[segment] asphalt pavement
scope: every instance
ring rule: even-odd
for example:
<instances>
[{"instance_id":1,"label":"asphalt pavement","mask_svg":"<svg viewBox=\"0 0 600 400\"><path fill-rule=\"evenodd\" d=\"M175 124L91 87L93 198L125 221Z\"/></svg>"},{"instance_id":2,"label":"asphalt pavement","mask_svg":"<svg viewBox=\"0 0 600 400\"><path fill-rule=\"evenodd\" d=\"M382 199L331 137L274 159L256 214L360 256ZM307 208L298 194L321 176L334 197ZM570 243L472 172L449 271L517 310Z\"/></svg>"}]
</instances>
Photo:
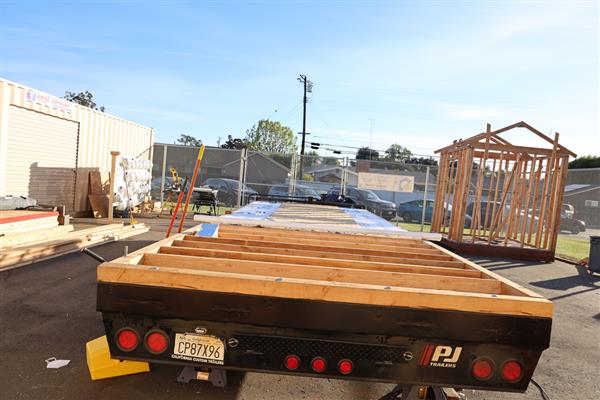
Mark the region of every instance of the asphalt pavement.
<instances>
[{"instance_id":1,"label":"asphalt pavement","mask_svg":"<svg viewBox=\"0 0 600 400\"><path fill-rule=\"evenodd\" d=\"M392 389L394 385L252 373L230 373L228 387L216 388L205 382L175 383L180 367L153 364L149 373L98 381L90 381L85 358L85 343L104 334L100 315L95 309L95 273L96 261L80 252L0 273L0 399L129 399L257 399L276 400L299 399L377 399ZM560 262L546 264L477 258L476 262L553 300L555 307L551 348L543 353L534 378L542 384L552 399L594 400L600 398L600 277L590 275L582 269ZM94 250L108 260L122 255L125 244L131 252L162 238L168 220L143 220L153 227L152 231L129 240L98 246ZM531 385L524 395L467 390L468 400L527 399L542 399L537 390ZM71 360L70 364L60 369L47 369L45 360L51 357Z\"/></svg>"}]
</instances>

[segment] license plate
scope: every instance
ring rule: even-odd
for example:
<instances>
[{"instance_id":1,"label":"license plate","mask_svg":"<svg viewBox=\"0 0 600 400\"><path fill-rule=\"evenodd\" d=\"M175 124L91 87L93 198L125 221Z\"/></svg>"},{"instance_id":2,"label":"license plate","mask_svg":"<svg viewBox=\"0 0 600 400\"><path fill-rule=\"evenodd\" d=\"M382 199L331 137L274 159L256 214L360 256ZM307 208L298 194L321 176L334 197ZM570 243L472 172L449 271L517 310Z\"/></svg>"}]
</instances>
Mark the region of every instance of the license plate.
<instances>
[{"instance_id":1,"label":"license plate","mask_svg":"<svg viewBox=\"0 0 600 400\"><path fill-rule=\"evenodd\" d=\"M223 341L217 337L208 335L202 335L191 333L176 333L175 338L173 354L170 356L174 359L213 364L224 365L224 353L225 347Z\"/></svg>"}]
</instances>

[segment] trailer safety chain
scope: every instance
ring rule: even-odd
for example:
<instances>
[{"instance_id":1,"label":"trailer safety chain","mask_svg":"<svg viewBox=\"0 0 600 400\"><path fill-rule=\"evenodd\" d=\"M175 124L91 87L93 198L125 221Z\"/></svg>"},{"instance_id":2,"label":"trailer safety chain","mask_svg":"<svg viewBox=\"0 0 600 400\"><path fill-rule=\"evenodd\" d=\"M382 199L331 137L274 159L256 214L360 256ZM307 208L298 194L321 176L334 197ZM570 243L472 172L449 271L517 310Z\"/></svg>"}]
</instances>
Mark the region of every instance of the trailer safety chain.
<instances>
[{"instance_id":1,"label":"trailer safety chain","mask_svg":"<svg viewBox=\"0 0 600 400\"><path fill-rule=\"evenodd\" d=\"M541 385L532 378L531 381L532 384L537 387L540 392L541 395L544 400L551 400L549 396L545 391Z\"/></svg>"},{"instance_id":2,"label":"trailer safety chain","mask_svg":"<svg viewBox=\"0 0 600 400\"><path fill-rule=\"evenodd\" d=\"M434 400L446 400L448 399L441 387L434 387L410 385L397 385L393 390L379 399L380 400L396 400L400 399L405 400L433 399ZM433 397L428 397L428 394L433 395Z\"/></svg>"}]
</instances>

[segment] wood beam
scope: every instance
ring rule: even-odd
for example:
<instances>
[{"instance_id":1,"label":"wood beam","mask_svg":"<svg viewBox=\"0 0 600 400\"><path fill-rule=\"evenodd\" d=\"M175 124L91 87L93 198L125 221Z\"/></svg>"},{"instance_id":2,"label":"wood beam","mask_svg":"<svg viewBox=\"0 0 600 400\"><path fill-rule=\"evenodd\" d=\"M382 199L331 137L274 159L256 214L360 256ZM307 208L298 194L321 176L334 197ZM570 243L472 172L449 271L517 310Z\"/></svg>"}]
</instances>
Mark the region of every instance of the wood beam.
<instances>
[{"instance_id":1,"label":"wood beam","mask_svg":"<svg viewBox=\"0 0 600 400\"><path fill-rule=\"evenodd\" d=\"M201 271L164 267L159 268L140 265L126 265L111 263L104 263L98 267L98 281L105 282L178 288L193 290L220 292L224 291L251 295L363 304L393 307L406 307L422 309L439 309L469 312L547 317L552 317L552 303L544 299L528 297L492 294L455 292L454 291L360 284L341 282L332 282L291 278L271 277L208 271Z\"/></svg>"},{"instance_id":2,"label":"wood beam","mask_svg":"<svg viewBox=\"0 0 600 400\"><path fill-rule=\"evenodd\" d=\"M194 256L269 262L279 263L324 266L340 268L349 268L369 270L375 270L395 272L412 272L422 274L460 276L470 277L474 278L481 277L481 272L472 271L464 269L462 264L458 265L449 263L447 267L428 266L404 263L390 263L315 257L311 257L304 254L301 256L297 256L281 254L257 253L227 250L220 250L209 248L202 249L198 248L165 246L160 248L159 254L170 254Z\"/></svg>"},{"instance_id":3,"label":"wood beam","mask_svg":"<svg viewBox=\"0 0 600 400\"><path fill-rule=\"evenodd\" d=\"M262 261L236 260L208 257L175 255L169 254L148 254L143 256L140 265L186 269L201 271L224 272L234 274L241 274L323 281L388 286L407 287L481 293L501 293L501 285L499 281L490 279L468 278L460 277L384 271L353 269L349 268L343 269L325 266L275 263Z\"/></svg>"}]
</instances>

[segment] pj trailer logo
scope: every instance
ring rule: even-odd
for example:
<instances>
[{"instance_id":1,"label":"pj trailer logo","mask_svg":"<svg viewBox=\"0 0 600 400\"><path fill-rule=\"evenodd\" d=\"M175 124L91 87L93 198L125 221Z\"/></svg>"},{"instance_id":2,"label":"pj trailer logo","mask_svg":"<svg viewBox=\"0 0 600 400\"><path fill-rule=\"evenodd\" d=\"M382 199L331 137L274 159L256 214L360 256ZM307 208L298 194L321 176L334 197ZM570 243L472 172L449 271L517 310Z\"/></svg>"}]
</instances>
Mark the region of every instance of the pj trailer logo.
<instances>
[{"instance_id":1,"label":"pj trailer logo","mask_svg":"<svg viewBox=\"0 0 600 400\"><path fill-rule=\"evenodd\" d=\"M456 346L457 347L438 345L427 344L424 348L419 363L422 366L450 368L455 368L462 352L462 347Z\"/></svg>"}]
</instances>

